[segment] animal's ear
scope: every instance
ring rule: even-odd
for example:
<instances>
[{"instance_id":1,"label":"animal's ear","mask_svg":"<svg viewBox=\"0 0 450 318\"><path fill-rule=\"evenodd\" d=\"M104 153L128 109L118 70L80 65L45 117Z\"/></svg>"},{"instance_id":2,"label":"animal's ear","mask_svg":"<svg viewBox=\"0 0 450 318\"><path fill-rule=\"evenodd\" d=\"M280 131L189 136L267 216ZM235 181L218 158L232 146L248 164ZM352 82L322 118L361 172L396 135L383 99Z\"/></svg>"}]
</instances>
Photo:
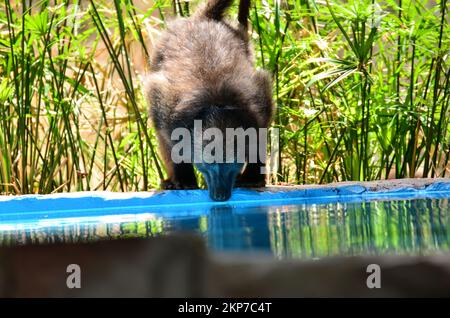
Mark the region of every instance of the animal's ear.
<instances>
[{"instance_id":1,"label":"animal's ear","mask_svg":"<svg viewBox=\"0 0 450 318\"><path fill-rule=\"evenodd\" d=\"M268 127L274 115L275 111L272 96L272 78L269 72L262 70L257 70L254 75L254 80L256 84L256 90L254 96L254 102L251 106L253 111L257 114L258 122L260 122L261 127Z\"/></svg>"},{"instance_id":2,"label":"animal's ear","mask_svg":"<svg viewBox=\"0 0 450 318\"><path fill-rule=\"evenodd\" d=\"M155 97L154 94L158 92L163 93L167 91L170 87L170 84L167 78L161 73L151 73L143 78L143 87L147 97L150 102Z\"/></svg>"},{"instance_id":3,"label":"animal's ear","mask_svg":"<svg viewBox=\"0 0 450 318\"><path fill-rule=\"evenodd\" d=\"M143 87L148 104L150 112L154 117L158 114L158 118L154 118L154 122L155 126L159 127L162 123L158 121L165 120L159 117L167 118L169 110L168 105L174 97L170 93L170 83L164 75L160 73L151 73L144 78L143 83Z\"/></svg>"}]
</instances>

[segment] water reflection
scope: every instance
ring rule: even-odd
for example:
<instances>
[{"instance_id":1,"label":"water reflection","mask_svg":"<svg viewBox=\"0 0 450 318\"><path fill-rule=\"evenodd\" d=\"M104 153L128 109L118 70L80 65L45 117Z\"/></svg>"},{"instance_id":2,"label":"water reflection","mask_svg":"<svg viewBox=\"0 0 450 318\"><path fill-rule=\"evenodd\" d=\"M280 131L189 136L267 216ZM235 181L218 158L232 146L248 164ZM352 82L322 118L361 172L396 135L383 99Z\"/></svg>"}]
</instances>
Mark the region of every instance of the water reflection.
<instances>
[{"instance_id":1,"label":"water reflection","mask_svg":"<svg viewBox=\"0 0 450 318\"><path fill-rule=\"evenodd\" d=\"M178 217L173 213L167 216L153 213L138 214L126 216L68 219L36 224L0 224L0 245L25 244L36 244L60 242L78 242L105 239L118 239L132 237L151 237L173 232L187 231L199 233L205 238L209 247L215 250L252 251L269 252L279 258L313 258L334 255L391 254L424 254L442 251L449 251L450 237L450 214L449 199L416 199L412 200L380 201L307 205L303 204L281 206L255 207L223 206L189 216Z\"/></svg>"},{"instance_id":2,"label":"water reflection","mask_svg":"<svg viewBox=\"0 0 450 318\"><path fill-rule=\"evenodd\" d=\"M218 250L238 250L269 251L270 247L270 230L268 224L268 213L269 211L267 207L249 208L242 209L237 207L221 206L212 208L207 216L206 215L199 218L189 219L184 218L168 220L164 223L164 231L169 232L176 232L190 230L199 232L206 240L211 248Z\"/></svg>"},{"instance_id":3,"label":"water reflection","mask_svg":"<svg viewBox=\"0 0 450 318\"><path fill-rule=\"evenodd\" d=\"M449 203L448 199L434 200L426 200L365 202L346 204L331 204L311 206L299 206L280 209L269 214L269 227L271 231L271 247L274 254L279 257L320 257L339 254L344 255L381 254L423 254L442 250L449 251L450 229Z\"/></svg>"}]
</instances>

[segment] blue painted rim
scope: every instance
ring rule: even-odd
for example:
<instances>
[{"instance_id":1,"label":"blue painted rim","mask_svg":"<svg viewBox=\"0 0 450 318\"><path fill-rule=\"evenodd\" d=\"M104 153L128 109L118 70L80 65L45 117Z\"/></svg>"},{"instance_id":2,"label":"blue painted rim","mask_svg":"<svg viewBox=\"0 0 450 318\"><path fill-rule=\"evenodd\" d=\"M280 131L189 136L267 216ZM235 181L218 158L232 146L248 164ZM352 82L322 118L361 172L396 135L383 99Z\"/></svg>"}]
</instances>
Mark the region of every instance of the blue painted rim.
<instances>
[{"instance_id":1,"label":"blue painted rim","mask_svg":"<svg viewBox=\"0 0 450 318\"><path fill-rule=\"evenodd\" d=\"M0 196L0 223L17 222L31 220L116 215L125 215L145 213L159 214L163 216L180 216L206 214L212 209L223 207L236 208L258 206L279 206L299 204L321 204L338 202L342 203L381 200L413 199L424 198L450 198L450 182L435 182L421 188L400 188L384 191L372 191L363 185L341 185L343 186L270 191L260 191L245 189L236 189L231 199L225 202L215 202L211 200L206 190L179 190L155 192L127 193L97 192L82 192L46 195Z\"/></svg>"}]
</instances>

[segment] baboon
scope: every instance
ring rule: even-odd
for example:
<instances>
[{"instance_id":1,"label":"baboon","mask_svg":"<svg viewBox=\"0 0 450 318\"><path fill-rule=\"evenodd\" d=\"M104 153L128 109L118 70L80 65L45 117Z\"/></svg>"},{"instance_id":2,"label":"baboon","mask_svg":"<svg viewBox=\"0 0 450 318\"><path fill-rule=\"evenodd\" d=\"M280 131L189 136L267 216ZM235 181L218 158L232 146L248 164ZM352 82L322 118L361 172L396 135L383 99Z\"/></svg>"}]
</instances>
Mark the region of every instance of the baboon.
<instances>
[{"instance_id":1,"label":"baboon","mask_svg":"<svg viewBox=\"0 0 450 318\"><path fill-rule=\"evenodd\" d=\"M234 26L223 18L225 13L234 0L209 0L191 18L176 18L164 32L154 49L150 62L150 70L147 77L146 92L150 107L150 113L157 135L161 155L169 177L160 184L163 189L191 189L198 188L192 162L174 163L171 157L171 149L175 143L171 138L172 131L181 126L192 131L195 120L202 120L202 129L217 128L225 133L226 128L268 128L273 114L271 80L270 76L266 71L254 69L253 53L248 34L248 18L251 0L241 0L239 4L238 17L238 25ZM227 162L220 163L200 162L194 164L204 177L212 200L223 201L230 199L233 187L259 187L265 185L265 174L261 174L262 161L257 163Z\"/></svg>"}]
</instances>

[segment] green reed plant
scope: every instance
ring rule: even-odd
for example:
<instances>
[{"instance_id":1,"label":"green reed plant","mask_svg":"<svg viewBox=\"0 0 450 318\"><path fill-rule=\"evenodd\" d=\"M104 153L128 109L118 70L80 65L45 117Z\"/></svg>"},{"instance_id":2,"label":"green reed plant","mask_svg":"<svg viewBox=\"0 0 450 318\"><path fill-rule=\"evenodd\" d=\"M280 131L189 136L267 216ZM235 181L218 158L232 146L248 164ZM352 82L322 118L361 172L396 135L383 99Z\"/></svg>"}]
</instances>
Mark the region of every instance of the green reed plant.
<instances>
[{"instance_id":1,"label":"green reed plant","mask_svg":"<svg viewBox=\"0 0 450 318\"><path fill-rule=\"evenodd\" d=\"M275 80L275 92L282 130L283 162L287 168L279 171L279 179L293 183L310 183L349 180L370 180L389 177L440 176L448 175L449 131L448 118L449 32L446 0L437 4L429 1L409 1L401 3L390 1L328 1L324 2L306 1L285 1L278 9L263 2L257 9L258 19L254 18L254 29L263 34L268 34L274 30L270 19L288 21L291 25L283 33L285 41L278 50L283 53L274 72ZM259 42L261 52L270 51L263 42ZM260 21L266 18L267 23L262 26ZM266 43L275 43L275 36Z\"/></svg>"},{"instance_id":2,"label":"green reed plant","mask_svg":"<svg viewBox=\"0 0 450 318\"><path fill-rule=\"evenodd\" d=\"M131 1L124 3L124 10L120 12L120 17L108 17L107 23L99 22L98 18L105 19L111 10L104 1L95 6L81 1L28 1L16 2L4 1L0 16L0 115L1 119L0 136L0 192L20 194L27 193L46 193L63 191L109 189L122 191L155 188L162 173L154 148L151 129L147 125L146 106L143 100L136 74L131 68L128 50L124 48L125 34L124 23L127 23L127 35L136 36L138 43L142 43L142 50L146 53L141 26L148 15L138 14ZM117 13L123 4L116 2ZM112 35L106 35L105 23ZM101 54L105 49L110 54Z\"/></svg>"}]
</instances>

